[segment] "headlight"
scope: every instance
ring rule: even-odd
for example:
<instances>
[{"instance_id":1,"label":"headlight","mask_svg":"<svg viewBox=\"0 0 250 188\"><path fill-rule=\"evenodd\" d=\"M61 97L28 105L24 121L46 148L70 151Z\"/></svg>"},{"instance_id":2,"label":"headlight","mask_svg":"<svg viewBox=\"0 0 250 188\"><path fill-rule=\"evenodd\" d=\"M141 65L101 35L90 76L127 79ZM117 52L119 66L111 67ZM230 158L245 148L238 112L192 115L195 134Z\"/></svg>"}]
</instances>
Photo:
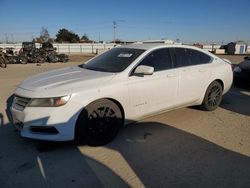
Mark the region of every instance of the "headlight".
<instances>
[{"instance_id":1,"label":"headlight","mask_svg":"<svg viewBox=\"0 0 250 188\"><path fill-rule=\"evenodd\" d=\"M47 98L37 98L31 99L31 100L28 105L30 107L58 107L64 105L69 101L70 97L71 96L65 96L61 97Z\"/></svg>"}]
</instances>

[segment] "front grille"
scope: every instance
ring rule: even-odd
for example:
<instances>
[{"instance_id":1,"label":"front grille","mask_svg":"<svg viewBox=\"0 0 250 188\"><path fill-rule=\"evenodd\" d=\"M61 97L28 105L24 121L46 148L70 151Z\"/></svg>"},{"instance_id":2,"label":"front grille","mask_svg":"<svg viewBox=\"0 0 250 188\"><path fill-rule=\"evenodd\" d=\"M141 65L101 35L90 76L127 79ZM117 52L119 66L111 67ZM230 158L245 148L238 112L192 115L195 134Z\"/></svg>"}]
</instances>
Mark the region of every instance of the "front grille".
<instances>
[{"instance_id":1,"label":"front grille","mask_svg":"<svg viewBox=\"0 0 250 188\"><path fill-rule=\"evenodd\" d=\"M23 111L30 101L32 99L28 98L22 97L16 95L14 96L14 100L12 106L12 107L20 111Z\"/></svg>"}]
</instances>

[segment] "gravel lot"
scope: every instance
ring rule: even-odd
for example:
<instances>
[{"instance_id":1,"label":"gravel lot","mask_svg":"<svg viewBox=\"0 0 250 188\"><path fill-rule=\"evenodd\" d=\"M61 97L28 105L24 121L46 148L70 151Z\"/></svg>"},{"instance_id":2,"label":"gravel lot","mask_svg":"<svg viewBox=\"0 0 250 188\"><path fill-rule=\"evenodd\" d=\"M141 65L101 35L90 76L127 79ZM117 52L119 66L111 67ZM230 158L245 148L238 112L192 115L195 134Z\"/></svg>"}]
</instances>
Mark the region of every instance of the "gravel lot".
<instances>
[{"instance_id":1,"label":"gravel lot","mask_svg":"<svg viewBox=\"0 0 250 188\"><path fill-rule=\"evenodd\" d=\"M66 64L45 64L38 66L33 64L23 65L9 65L7 69L0 69L0 112L3 116L4 124L0 126L0 187L23 187L27 188L54 187L179 187L249 187L250 181L250 91L234 87L224 97L220 108L212 112L205 112L192 108L184 108L148 118L123 128L116 139L111 143L103 147L76 146L71 142L54 143L50 142L43 142L21 138L16 130L10 125L5 112L6 106L12 100L8 99L14 89L22 80L31 75L49 70L67 66L80 64L90 58L89 56L72 56L73 61ZM242 60L243 56L220 56L228 59L237 64Z\"/></svg>"}]
</instances>

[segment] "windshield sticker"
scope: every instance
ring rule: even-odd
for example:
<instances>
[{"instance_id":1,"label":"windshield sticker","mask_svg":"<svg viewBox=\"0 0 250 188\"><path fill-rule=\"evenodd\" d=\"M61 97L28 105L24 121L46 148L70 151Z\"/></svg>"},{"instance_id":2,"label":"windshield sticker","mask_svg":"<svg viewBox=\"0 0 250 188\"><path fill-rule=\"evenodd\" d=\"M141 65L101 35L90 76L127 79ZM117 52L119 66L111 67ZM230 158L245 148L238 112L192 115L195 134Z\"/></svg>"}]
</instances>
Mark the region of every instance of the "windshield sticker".
<instances>
[{"instance_id":1,"label":"windshield sticker","mask_svg":"<svg viewBox=\"0 0 250 188\"><path fill-rule=\"evenodd\" d=\"M129 58L134 54L131 53L122 53L117 56L119 57Z\"/></svg>"}]
</instances>

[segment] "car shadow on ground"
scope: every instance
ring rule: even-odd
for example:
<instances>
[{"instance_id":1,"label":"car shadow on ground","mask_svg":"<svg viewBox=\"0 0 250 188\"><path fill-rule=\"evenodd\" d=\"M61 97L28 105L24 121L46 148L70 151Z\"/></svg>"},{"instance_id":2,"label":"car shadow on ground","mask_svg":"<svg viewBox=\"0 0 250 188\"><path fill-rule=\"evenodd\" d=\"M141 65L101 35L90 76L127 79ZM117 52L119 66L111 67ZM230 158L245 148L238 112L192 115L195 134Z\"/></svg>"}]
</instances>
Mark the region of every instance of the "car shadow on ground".
<instances>
[{"instance_id":1,"label":"car shadow on ground","mask_svg":"<svg viewBox=\"0 0 250 188\"><path fill-rule=\"evenodd\" d=\"M10 123L0 127L0 175L0 188L11 187L38 187L36 188L45 187L103 187L103 183L92 169L89 164L90 163L101 167L101 169L104 173L107 171L108 176L113 177L114 175L116 181L115 184L125 188L129 186L118 176L112 172L109 168L95 160L92 159L87 156L81 154L77 146L74 142L49 142L27 139L20 137L19 133Z\"/></svg>"},{"instance_id":2,"label":"car shadow on ground","mask_svg":"<svg viewBox=\"0 0 250 188\"><path fill-rule=\"evenodd\" d=\"M250 157L231 151L197 136L162 123L152 122L141 122L129 125L123 128L117 138L111 143L102 147L77 146L74 142L44 142L21 138L19 134L10 123L0 127L0 182L1 188L10 187L122 187L140 186L151 187L248 187L250 183ZM232 88L228 94L226 94L222 102L221 107L242 114L249 115L249 97L243 93L237 88ZM114 171L112 164L114 158L107 150L118 153L130 168L129 175L125 176ZM6 114L10 117L9 107L13 99L12 95L7 101L7 105ZM95 158L90 156L87 151L90 151L98 157ZM102 158L106 158L111 163L102 163ZM245 107L239 111L238 107L233 107L238 104ZM228 98L235 95L236 101L228 100ZM138 179L141 184L134 183L134 179ZM120 167L122 172L124 167ZM103 155L102 151L106 151Z\"/></svg>"},{"instance_id":3,"label":"car shadow on ground","mask_svg":"<svg viewBox=\"0 0 250 188\"><path fill-rule=\"evenodd\" d=\"M129 125L123 128L113 142L103 147L76 146L74 142L44 142L21 138L18 133L10 124L0 127L0 184L2 188L9 187L118 187L130 187L134 185L133 183L137 178L141 184L135 187L234 187L248 187L250 183L250 157L226 149L197 136L172 127L168 125L154 122L142 122ZM116 162L112 155L108 152L118 153L132 171L124 172L126 177L115 172L111 166ZM89 150L95 155L95 159L88 154ZM103 158L110 162L105 164L101 162ZM121 167L120 171L122 173L125 168ZM105 150L105 154L100 152Z\"/></svg>"},{"instance_id":4,"label":"car shadow on ground","mask_svg":"<svg viewBox=\"0 0 250 188\"><path fill-rule=\"evenodd\" d=\"M245 89L234 86L233 85L229 92L224 95L220 107L231 111L234 113L238 113L244 115L250 116L250 95L246 94L246 92L250 93L250 91Z\"/></svg>"}]
</instances>

